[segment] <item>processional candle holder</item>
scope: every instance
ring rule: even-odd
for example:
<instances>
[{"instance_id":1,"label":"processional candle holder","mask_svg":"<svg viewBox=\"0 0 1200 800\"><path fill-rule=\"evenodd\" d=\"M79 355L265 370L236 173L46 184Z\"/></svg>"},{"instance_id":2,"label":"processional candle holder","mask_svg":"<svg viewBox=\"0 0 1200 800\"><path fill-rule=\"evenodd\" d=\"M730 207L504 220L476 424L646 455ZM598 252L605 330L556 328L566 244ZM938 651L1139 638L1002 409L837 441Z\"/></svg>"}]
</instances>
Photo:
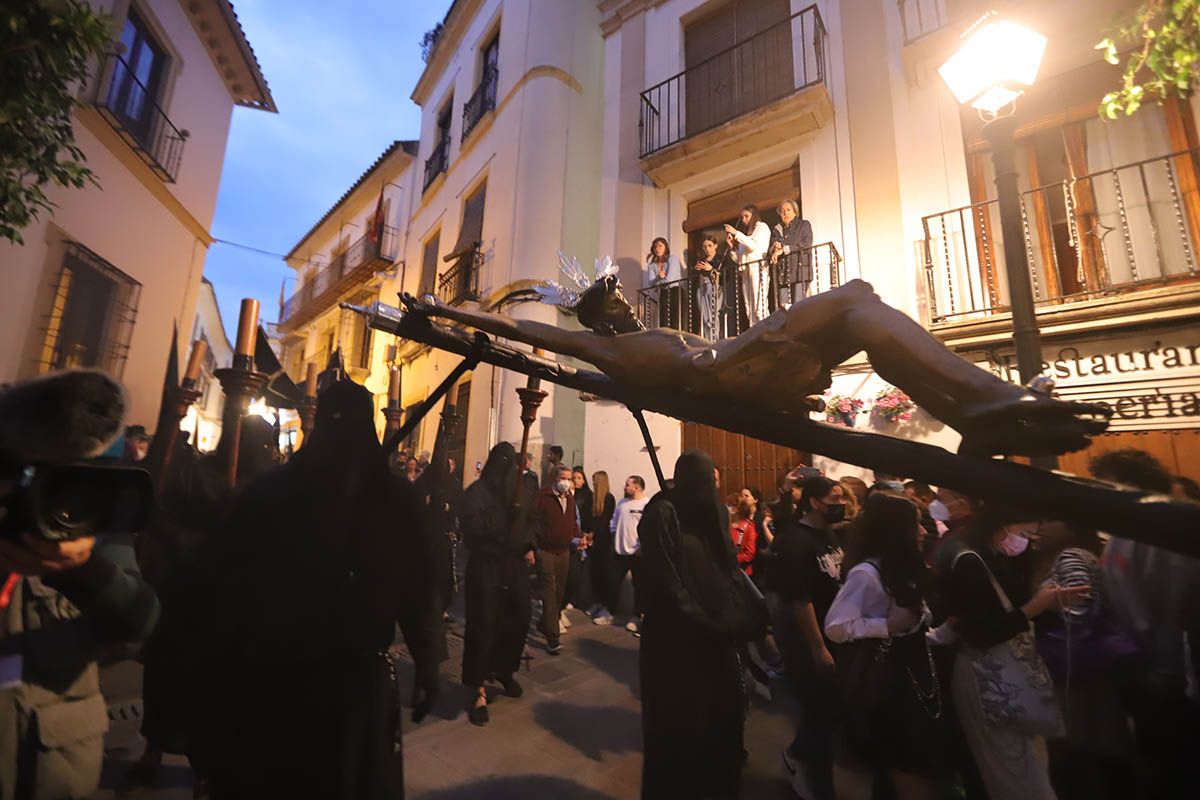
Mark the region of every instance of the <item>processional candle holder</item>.
<instances>
[{"instance_id":1,"label":"processional candle holder","mask_svg":"<svg viewBox=\"0 0 1200 800\"><path fill-rule=\"evenodd\" d=\"M302 437L301 446L305 445L313 427L317 406L316 394L317 390L318 367L316 363L308 363L307 368L303 396L297 405L297 412L300 419L300 425Z\"/></svg>"},{"instance_id":2,"label":"processional candle holder","mask_svg":"<svg viewBox=\"0 0 1200 800\"><path fill-rule=\"evenodd\" d=\"M540 388L540 378L532 375L528 377L526 386L516 388L521 404L521 414L520 419L523 425L523 433L519 456L522 465L521 476L526 469L530 469L527 452L530 430L537 416L538 409L549 393ZM521 506L521 491L522 481L518 481L517 491L514 500L514 506ZM533 352L537 356L544 356L544 350L536 347Z\"/></svg>"},{"instance_id":3,"label":"processional candle holder","mask_svg":"<svg viewBox=\"0 0 1200 800\"><path fill-rule=\"evenodd\" d=\"M215 374L222 385L226 399L224 408L222 426L222 439L227 441L226 454L226 484L232 489L236 484L240 444L240 433L244 416L248 413L251 399L259 394L270 377L254 369L254 355L258 325L259 305L257 300L247 298L242 300L233 366L217 370Z\"/></svg>"},{"instance_id":4,"label":"processional candle holder","mask_svg":"<svg viewBox=\"0 0 1200 800\"><path fill-rule=\"evenodd\" d=\"M202 392L196 388L203 362L209 346L204 338L193 342L186 371L180 384L170 389L169 405L160 424L165 426L163 430L155 432L155 438L164 437L157 447L152 447L154 459L149 466L154 479L156 492L161 493L165 487L167 478L178 439L180 421L186 416L188 410L200 397Z\"/></svg>"},{"instance_id":5,"label":"processional candle holder","mask_svg":"<svg viewBox=\"0 0 1200 800\"><path fill-rule=\"evenodd\" d=\"M401 428L403 412L401 405L401 376L399 367L393 367L389 373L388 394L387 403L383 410L386 421L384 437L385 442L389 441L393 434Z\"/></svg>"}]
</instances>

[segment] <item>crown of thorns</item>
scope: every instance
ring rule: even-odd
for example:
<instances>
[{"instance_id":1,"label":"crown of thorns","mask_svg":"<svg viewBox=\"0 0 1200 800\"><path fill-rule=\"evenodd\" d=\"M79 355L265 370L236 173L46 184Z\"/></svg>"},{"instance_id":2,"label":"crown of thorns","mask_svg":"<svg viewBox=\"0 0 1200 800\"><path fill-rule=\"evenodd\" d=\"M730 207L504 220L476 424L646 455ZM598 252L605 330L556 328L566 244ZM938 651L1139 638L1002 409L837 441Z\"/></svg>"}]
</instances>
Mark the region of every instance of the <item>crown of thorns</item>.
<instances>
[{"instance_id":1,"label":"crown of thorns","mask_svg":"<svg viewBox=\"0 0 1200 800\"><path fill-rule=\"evenodd\" d=\"M577 259L558 250L559 269L566 280L563 284L553 279L537 284L533 288L539 296L541 302L558 306L566 310L573 311L580 303L583 293L596 283L619 273L619 268L608 256L594 261L594 276L589 276Z\"/></svg>"}]
</instances>

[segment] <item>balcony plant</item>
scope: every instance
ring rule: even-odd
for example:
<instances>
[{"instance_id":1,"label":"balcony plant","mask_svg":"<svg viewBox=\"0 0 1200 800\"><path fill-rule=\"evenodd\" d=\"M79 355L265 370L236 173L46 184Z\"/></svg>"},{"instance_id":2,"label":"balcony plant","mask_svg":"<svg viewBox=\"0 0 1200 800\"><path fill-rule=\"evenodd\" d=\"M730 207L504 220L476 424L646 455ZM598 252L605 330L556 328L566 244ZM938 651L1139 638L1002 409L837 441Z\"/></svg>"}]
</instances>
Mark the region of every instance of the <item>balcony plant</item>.
<instances>
[{"instance_id":1,"label":"balcony plant","mask_svg":"<svg viewBox=\"0 0 1200 800\"><path fill-rule=\"evenodd\" d=\"M871 412L873 415L891 423L910 420L917 406L908 395L898 388L889 386L878 393L875 397Z\"/></svg>"},{"instance_id":2,"label":"balcony plant","mask_svg":"<svg viewBox=\"0 0 1200 800\"><path fill-rule=\"evenodd\" d=\"M854 427L857 415L862 412L864 401L851 396L833 395L827 399L825 412L827 421L834 424L843 425L847 427Z\"/></svg>"},{"instance_id":3,"label":"balcony plant","mask_svg":"<svg viewBox=\"0 0 1200 800\"><path fill-rule=\"evenodd\" d=\"M1128 21L1118 27L1113 34L1096 45L1110 64L1121 65L1122 51L1127 50L1120 89L1105 95L1100 104L1101 114L1115 120L1120 112L1131 116L1145 101L1160 101L1171 94L1185 100L1200 78L1200 0L1145 0Z\"/></svg>"}]
</instances>

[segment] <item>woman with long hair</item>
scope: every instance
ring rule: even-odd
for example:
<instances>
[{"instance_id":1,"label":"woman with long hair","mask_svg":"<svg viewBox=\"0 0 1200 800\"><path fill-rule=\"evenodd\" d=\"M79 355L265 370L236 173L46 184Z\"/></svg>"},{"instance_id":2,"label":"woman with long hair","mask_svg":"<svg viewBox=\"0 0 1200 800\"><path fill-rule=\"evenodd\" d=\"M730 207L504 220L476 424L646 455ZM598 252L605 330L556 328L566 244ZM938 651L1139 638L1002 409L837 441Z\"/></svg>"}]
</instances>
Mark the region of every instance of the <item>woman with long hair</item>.
<instances>
[{"instance_id":1,"label":"woman with long hair","mask_svg":"<svg viewBox=\"0 0 1200 800\"><path fill-rule=\"evenodd\" d=\"M995 646L1011 642L1024 652L1023 640L1029 637L1031 620L1050 609L1074 607L1091 590L1089 585L1061 586L1050 582L1035 588L1032 552L1023 533L1030 520L1005 508L986 505L969 521L961 537L961 545L941 574L945 585L939 593L947 602L946 613L953 619L952 630L959 643L951 684L954 705L963 734L991 800L1051 800L1056 796L1049 780L1045 739L1015 725L989 721L973 660L981 662ZM943 639L940 627L935 638Z\"/></svg>"},{"instance_id":2,"label":"woman with long hair","mask_svg":"<svg viewBox=\"0 0 1200 800\"><path fill-rule=\"evenodd\" d=\"M612 597L612 564L614 552L614 543L610 526L615 509L615 499L610 490L608 472L601 470L592 475L592 526L593 536L589 554L590 576L597 603L589 612L595 625L609 625L612 621L611 608L616 608L616 598Z\"/></svg>"},{"instance_id":3,"label":"woman with long hair","mask_svg":"<svg viewBox=\"0 0 1200 800\"><path fill-rule=\"evenodd\" d=\"M929 581L920 549L920 514L915 504L906 498L879 492L869 497L851 532L844 567L845 580L825 619L825 634L835 643L859 642L871 649L871 658L887 660L887 669L877 677L879 703L855 703L848 697L846 728L850 748L878 774L886 773L898 800L916 800L937 797L937 779L943 771L943 706L935 668L924 637L931 616L925 602ZM853 652L845 648L838 653L840 670L845 670ZM847 689L854 692L865 688L851 685Z\"/></svg>"},{"instance_id":4,"label":"woman with long hair","mask_svg":"<svg viewBox=\"0 0 1200 800\"><path fill-rule=\"evenodd\" d=\"M683 275L679 259L671 253L669 244L664 237L655 237L651 244L644 267L644 284L646 288L656 287L660 327L678 328L681 315L680 303L682 295L680 288Z\"/></svg>"},{"instance_id":5,"label":"woman with long hair","mask_svg":"<svg viewBox=\"0 0 1200 800\"><path fill-rule=\"evenodd\" d=\"M770 277L766 258L770 240L770 231L766 223L762 222L757 206L750 204L741 209L737 226L725 224L725 229L729 243L739 267L744 308L750 325L754 325L769 314Z\"/></svg>"}]
</instances>

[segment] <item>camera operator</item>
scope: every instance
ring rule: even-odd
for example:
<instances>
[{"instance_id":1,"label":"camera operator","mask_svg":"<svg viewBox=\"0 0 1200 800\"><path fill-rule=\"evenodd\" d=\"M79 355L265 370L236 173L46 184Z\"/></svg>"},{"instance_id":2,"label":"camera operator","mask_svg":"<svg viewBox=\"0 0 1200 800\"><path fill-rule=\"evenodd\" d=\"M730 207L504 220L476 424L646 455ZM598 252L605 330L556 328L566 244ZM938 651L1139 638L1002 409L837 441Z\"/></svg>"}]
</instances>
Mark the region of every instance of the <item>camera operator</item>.
<instances>
[{"instance_id":1,"label":"camera operator","mask_svg":"<svg viewBox=\"0 0 1200 800\"><path fill-rule=\"evenodd\" d=\"M103 535L76 528L70 537L51 539L16 511L28 488L10 468L0 479L0 673L0 798L85 798L97 789L101 771L103 737L108 723L106 704L100 693L97 654L103 644L143 640L155 626L159 610L155 594L139 575L131 536ZM120 387L99 373L77 371L19 384L0 394L0 456L8 466L25 463L58 464L91 456L118 433L125 402Z\"/></svg>"}]
</instances>

